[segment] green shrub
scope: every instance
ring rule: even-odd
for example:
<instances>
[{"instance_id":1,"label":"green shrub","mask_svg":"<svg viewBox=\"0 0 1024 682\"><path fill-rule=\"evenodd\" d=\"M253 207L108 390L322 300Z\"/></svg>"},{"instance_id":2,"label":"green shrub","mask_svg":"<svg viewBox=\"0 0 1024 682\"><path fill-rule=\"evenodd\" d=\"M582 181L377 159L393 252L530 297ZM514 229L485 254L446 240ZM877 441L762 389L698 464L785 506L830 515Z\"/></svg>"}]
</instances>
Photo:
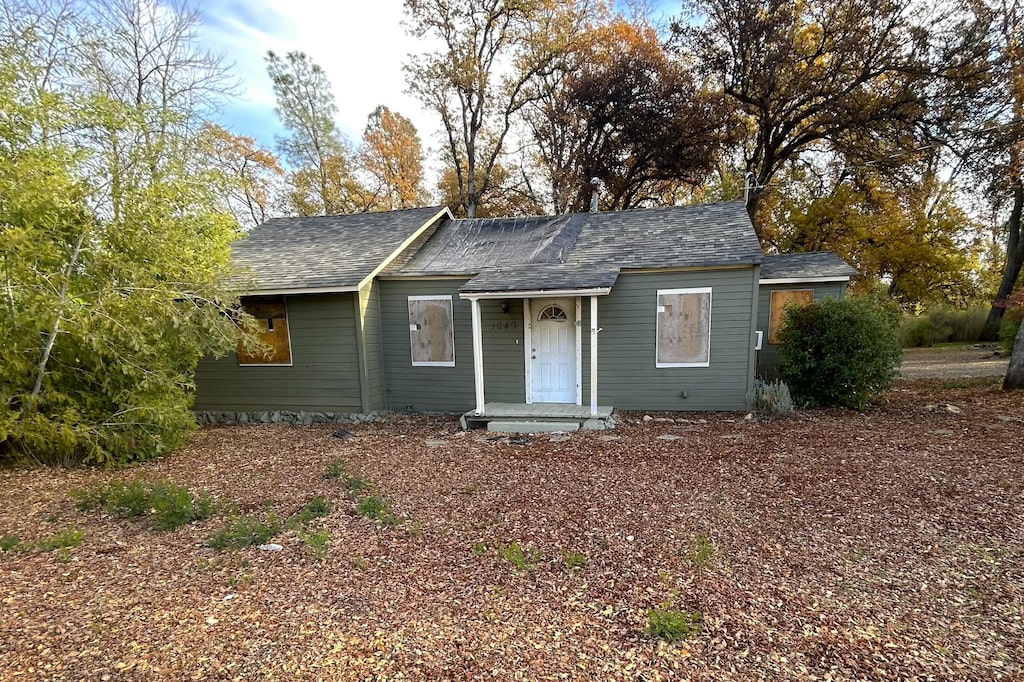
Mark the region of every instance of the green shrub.
<instances>
[{"instance_id":1,"label":"green shrub","mask_svg":"<svg viewBox=\"0 0 1024 682\"><path fill-rule=\"evenodd\" d=\"M690 612L667 609L650 609L648 613L648 634L671 642L679 641L699 634L702 630L702 615L698 612Z\"/></svg>"},{"instance_id":2,"label":"green shrub","mask_svg":"<svg viewBox=\"0 0 1024 682\"><path fill-rule=\"evenodd\" d=\"M984 306L975 306L965 309L958 309L945 306L930 309L924 315L904 317L898 330L902 347L930 347L937 343L956 342L966 343L975 341L979 338L988 315L988 308Z\"/></svg>"},{"instance_id":3,"label":"green shrub","mask_svg":"<svg viewBox=\"0 0 1024 682\"><path fill-rule=\"evenodd\" d=\"M892 310L868 299L849 297L841 299L829 298L801 307L787 307L785 325L781 333L780 362L779 372L797 401L809 407L837 406L863 410L873 396L879 395L889 388L896 377L902 354L897 333L897 316Z\"/></svg>"},{"instance_id":4,"label":"green shrub","mask_svg":"<svg viewBox=\"0 0 1024 682\"><path fill-rule=\"evenodd\" d=\"M1013 308L1006 311L1001 322L999 332L999 341L1004 351L1008 354L1012 353L1015 343L1016 336L1024 318L1024 308Z\"/></svg>"},{"instance_id":5,"label":"green shrub","mask_svg":"<svg viewBox=\"0 0 1024 682\"><path fill-rule=\"evenodd\" d=\"M762 416L773 417L781 417L792 413L794 408L790 392L785 382L778 380L771 382L766 382L755 378L754 391L751 401L752 409Z\"/></svg>"},{"instance_id":6,"label":"green shrub","mask_svg":"<svg viewBox=\"0 0 1024 682\"><path fill-rule=\"evenodd\" d=\"M7 552L11 552L18 548L20 540L17 535L9 534L0 536L0 550Z\"/></svg>"},{"instance_id":7,"label":"green shrub","mask_svg":"<svg viewBox=\"0 0 1024 682\"><path fill-rule=\"evenodd\" d=\"M246 516L233 518L227 526L216 533L207 540L206 545L217 549L240 549L254 545L266 544L269 540L281 532L282 524L276 516L271 513L265 522L254 517Z\"/></svg>"},{"instance_id":8,"label":"green shrub","mask_svg":"<svg viewBox=\"0 0 1024 682\"><path fill-rule=\"evenodd\" d=\"M110 514L124 518L150 517L155 528L162 530L172 530L196 520L208 519L213 513L213 503L207 496L196 496L187 488L168 481L159 481L152 484L142 480L134 480L129 482L115 481L72 492L77 501L77 507L84 511L101 509Z\"/></svg>"},{"instance_id":9,"label":"green shrub","mask_svg":"<svg viewBox=\"0 0 1024 682\"><path fill-rule=\"evenodd\" d=\"M941 332L936 330L934 322L928 316L908 316L902 320L899 330L900 343L904 347L931 347L944 336Z\"/></svg>"}]
</instances>

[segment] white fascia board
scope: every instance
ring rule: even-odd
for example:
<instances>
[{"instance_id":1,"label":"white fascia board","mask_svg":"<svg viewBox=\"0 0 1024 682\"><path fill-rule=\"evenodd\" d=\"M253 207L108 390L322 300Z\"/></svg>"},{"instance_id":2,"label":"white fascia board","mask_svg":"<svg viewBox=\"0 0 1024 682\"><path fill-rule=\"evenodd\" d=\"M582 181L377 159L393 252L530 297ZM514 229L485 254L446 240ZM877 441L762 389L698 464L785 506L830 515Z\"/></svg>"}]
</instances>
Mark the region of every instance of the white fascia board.
<instances>
[{"instance_id":1,"label":"white fascia board","mask_svg":"<svg viewBox=\"0 0 1024 682\"><path fill-rule=\"evenodd\" d=\"M482 299L537 298L559 298L581 296L596 296L609 295L611 287L605 288L524 291L469 292L459 294L460 298L467 300Z\"/></svg>"},{"instance_id":2,"label":"white fascia board","mask_svg":"<svg viewBox=\"0 0 1024 682\"><path fill-rule=\"evenodd\" d=\"M842 276L840 277L800 277L790 278L762 279L758 280L760 285L781 285L811 283L840 282L848 282L851 276Z\"/></svg>"},{"instance_id":3,"label":"white fascia board","mask_svg":"<svg viewBox=\"0 0 1024 682\"><path fill-rule=\"evenodd\" d=\"M450 219L454 219L453 215L448 207L443 207L440 211L428 220L405 240L386 258L360 282L358 289L365 287L371 281L400 255L433 224L443 216L447 216Z\"/></svg>"}]
</instances>

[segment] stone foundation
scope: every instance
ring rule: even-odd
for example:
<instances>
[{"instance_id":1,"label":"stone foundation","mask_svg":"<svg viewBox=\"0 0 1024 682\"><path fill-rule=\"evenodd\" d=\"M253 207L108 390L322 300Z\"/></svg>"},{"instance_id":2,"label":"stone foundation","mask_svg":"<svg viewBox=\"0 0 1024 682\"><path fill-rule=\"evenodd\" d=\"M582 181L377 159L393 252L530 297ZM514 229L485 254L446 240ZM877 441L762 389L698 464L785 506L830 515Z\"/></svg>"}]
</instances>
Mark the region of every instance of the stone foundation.
<instances>
[{"instance_id":1,"label":"stone foundation","mask_svg":"<svg viewBox=\"0 0 1024 682\"><path fill-rule=\"evenodd\" d=\"M344 423L348 424L375 421L380 417L376 412L367 414L338 412L272 411L236 412L196 411L195 416L200 425L228 425L274 423L281 423L299 425L338 423Z\"/></svg>"}]
</instances>

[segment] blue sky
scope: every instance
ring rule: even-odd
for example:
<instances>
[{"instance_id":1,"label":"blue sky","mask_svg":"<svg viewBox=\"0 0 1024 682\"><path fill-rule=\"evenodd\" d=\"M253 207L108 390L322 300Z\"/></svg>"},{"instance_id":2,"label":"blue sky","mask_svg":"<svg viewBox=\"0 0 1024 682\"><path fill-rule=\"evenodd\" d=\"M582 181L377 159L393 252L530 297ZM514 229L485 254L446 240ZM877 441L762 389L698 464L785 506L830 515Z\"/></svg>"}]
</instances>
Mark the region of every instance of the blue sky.
<instances>
[{"instance_id":1,"label":"blue sky","mask_svg":"<svg viewBox=\"0 0 1024 682\"><path fill-rule=\"evenodd\" d=\"M410 118L417 127L426 147L437 146L435 117L423 110L417 101L406 94L402 64L408 54L428 50L431 46L407 35L402 25L402 0L342 0L331 3L320 0L205 0L199 5L202 16L202 40L207 48L224 56L241 85L241 96L226 104L219 116L222 124L233 132L253 137L263 146L273 148L275 134L282 132L274 111L274 98L263 57L269 49L282 54L291 50L302 50L325 69L338 104L338 125L354 141L358 141L370 112L382 104ZM650 3L668 14L678 12L680 0L656 0Z\"/></svg>"}]
</instances>

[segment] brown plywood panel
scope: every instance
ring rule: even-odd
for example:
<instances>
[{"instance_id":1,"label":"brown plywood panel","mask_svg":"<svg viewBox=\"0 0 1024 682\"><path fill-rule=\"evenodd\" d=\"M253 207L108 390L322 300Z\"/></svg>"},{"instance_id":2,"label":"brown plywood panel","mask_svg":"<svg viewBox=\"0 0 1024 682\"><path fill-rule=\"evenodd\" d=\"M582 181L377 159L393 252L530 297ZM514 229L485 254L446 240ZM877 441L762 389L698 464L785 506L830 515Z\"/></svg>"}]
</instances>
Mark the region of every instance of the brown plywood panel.
<instances>
[{"instance_id":1,"label":"brown plywood panel","mask_svg":"<svg viewBox=\"0 0 1024 682\"><path fill-rule=\"evenodd\" d=\"M409 302L409 313L411 356L414 365L433 365L450 366L454 365L454 329L451 297L426 299L410 297Z\"/></svg>"},{"instance_id":2,"label":"brown plywood panel","mask_svg":"<svg viewBox=\"0 0 1024 682\"><path fill-rule=\"evenodd\" d=\"M780 341L779 337L785 322L785 309L787 305L793 304L801 307L814 301L814 289L804 289L802 290L777 290L771 292L768 343L777 345Z\"/></svg>"},{"instance_id":3,"label":"brown plywood panel","mask_svg":"<svg viewBox=\"0 0 1024 682\"><path fill-rule=\"evenodd\" d=\"M658 362L664 364L693 364L706 363L710 361L711 292L694 293L672 293L660 294L658 298Z\"/></svg>"},{"instance_id":4,"label":"brown plywood panel","mask_svg":"<svg viewBox=\"0 0 1024 682\"><path fill-rule=\"evenodd\" d=\"M246 312L255 318L258 326L258 334L259 346L248 348L239 340L237 351L239 365L257 365L262 364L287 365L292 363L286 305L282 297L267 297L267 298L243 300L243 307Z\"/></svg>"}]
</instances>

